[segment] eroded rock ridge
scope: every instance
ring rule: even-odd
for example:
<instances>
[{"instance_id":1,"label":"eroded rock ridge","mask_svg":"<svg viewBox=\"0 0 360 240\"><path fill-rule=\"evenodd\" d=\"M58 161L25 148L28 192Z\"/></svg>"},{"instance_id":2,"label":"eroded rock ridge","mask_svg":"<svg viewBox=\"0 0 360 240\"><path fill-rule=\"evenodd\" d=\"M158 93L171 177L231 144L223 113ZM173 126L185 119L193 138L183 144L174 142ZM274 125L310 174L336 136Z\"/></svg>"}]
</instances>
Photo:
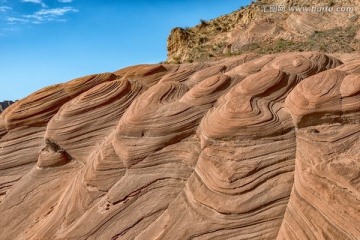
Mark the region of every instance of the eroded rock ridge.
<instances>
[{"instance_id":1,"label":"eroded rock ridge","mask_svg":"<svg viewBox=\"0 0 360 240\"><path fill-rule=\"evenodd\" d=\"M360 54L332 55L315 52L294 52L261 56L254 54L247 54L214 62L196 63L177 65L166 64L133 66L115 72L88 76L43 89L13 104L0 115L0 239L252 239L360 239Z\"/></svg>"}]
</instances>

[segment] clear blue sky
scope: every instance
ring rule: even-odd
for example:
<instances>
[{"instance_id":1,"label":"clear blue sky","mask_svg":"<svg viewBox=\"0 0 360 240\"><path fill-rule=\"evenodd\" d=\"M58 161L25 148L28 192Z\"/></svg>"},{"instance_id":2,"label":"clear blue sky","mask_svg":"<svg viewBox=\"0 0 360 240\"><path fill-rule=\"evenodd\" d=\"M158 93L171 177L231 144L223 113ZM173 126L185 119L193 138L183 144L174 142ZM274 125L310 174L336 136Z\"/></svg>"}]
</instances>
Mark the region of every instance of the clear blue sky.
<instances>
[{"instance_id":1,"label":"clear blue sky","mask_svg":"<svg viewBox=\"0 0 360 240\"><path fill-rule=\"evenodd\" d=\"M250 2L249 0L132 0L125 1L119 0L0 0L0 100L11 100L20 99L41 88L53 84L63 82L88 74L112 71L131 65L145 63L156 63L166 60L166 40L171 29L175 27L189 27L198 24L201 19L208 20L233 11Z\"/></svg>"}]
</instances>

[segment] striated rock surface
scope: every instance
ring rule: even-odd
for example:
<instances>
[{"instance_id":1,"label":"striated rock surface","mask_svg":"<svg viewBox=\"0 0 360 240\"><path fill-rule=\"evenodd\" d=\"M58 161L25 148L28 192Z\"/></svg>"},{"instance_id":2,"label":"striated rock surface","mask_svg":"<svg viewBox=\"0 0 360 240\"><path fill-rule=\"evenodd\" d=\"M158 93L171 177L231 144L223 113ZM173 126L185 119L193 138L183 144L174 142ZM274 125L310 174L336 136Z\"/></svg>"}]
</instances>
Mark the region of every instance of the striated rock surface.
<instances>
[{"instance_id":1,"label":"striated rock surface","mask_svg":"<svg viewBox=\"0 0 360 240\"><path fill-rule=\"evenodd\" d=\"M331 55L315 52L294 52L268 55L246 54L218 61L177 65L165 64L132 66L115 72L88 76L43 89L13 104L0 115L0 239L172 239L360 239L360 54L341 54Z\"/></svg>"}]
</instances>

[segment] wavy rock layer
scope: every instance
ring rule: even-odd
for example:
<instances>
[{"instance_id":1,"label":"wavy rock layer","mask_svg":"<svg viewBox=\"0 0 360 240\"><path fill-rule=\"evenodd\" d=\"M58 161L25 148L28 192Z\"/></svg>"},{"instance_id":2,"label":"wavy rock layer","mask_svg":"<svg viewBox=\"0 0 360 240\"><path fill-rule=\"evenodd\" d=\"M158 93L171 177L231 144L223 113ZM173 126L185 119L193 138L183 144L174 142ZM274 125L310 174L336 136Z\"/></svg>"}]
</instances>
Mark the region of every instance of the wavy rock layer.
<instances>
[{"instance_id":1,"label":"wavy rock layer","mask_svg":"<svg viewBox=\"0 0 360 240\"><path fill-rule=\"evenodd\" d=\"M214 62L177 65L140 65L126 68L113 73L88 76L41 90L12 105L0 115L0 239L229 239L360 239L360 233L360 147L360 55L340 55L336 57L314 52L260 56L249 54Z\"/></svg>"}]
</instances>

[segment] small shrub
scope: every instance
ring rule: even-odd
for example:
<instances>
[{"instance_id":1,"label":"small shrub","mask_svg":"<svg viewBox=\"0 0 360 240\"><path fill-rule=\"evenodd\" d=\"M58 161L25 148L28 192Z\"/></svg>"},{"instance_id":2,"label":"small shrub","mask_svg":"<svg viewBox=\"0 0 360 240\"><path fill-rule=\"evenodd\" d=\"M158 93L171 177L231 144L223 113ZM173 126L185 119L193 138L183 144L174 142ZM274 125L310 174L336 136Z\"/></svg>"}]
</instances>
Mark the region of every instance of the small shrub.
<instances>
[{"instance_id":1,"label":"small shrub","mask_svg":"<svg viewBox=\"0 0 360 240\"><path fill-rule=\"evenodd\" d=\"M200 19L200 26L207 26L208 24L208 22L206 20L202 19Z\"/></svg>"},{"instance_id":2,"label":"small shrub","mask_svg":"<svg viewBox=\"0 0 360 240\"><path fill-rule=\"evenodd\" d=\"M177 56L173 58L175 63L178 64L180 63L180 59L182 59L178 56Z\"/></svg>"},{"instance_id":3,"label":"small shrub","mask_svg":"<svg viewBox=\"0 0 360 240\"><path fill-rule=\"evenodd\" d=\"M201 36L199 39L199 43L202 44L208 41L208 38L205 36Z\"/></svg>"}]
</instances>

